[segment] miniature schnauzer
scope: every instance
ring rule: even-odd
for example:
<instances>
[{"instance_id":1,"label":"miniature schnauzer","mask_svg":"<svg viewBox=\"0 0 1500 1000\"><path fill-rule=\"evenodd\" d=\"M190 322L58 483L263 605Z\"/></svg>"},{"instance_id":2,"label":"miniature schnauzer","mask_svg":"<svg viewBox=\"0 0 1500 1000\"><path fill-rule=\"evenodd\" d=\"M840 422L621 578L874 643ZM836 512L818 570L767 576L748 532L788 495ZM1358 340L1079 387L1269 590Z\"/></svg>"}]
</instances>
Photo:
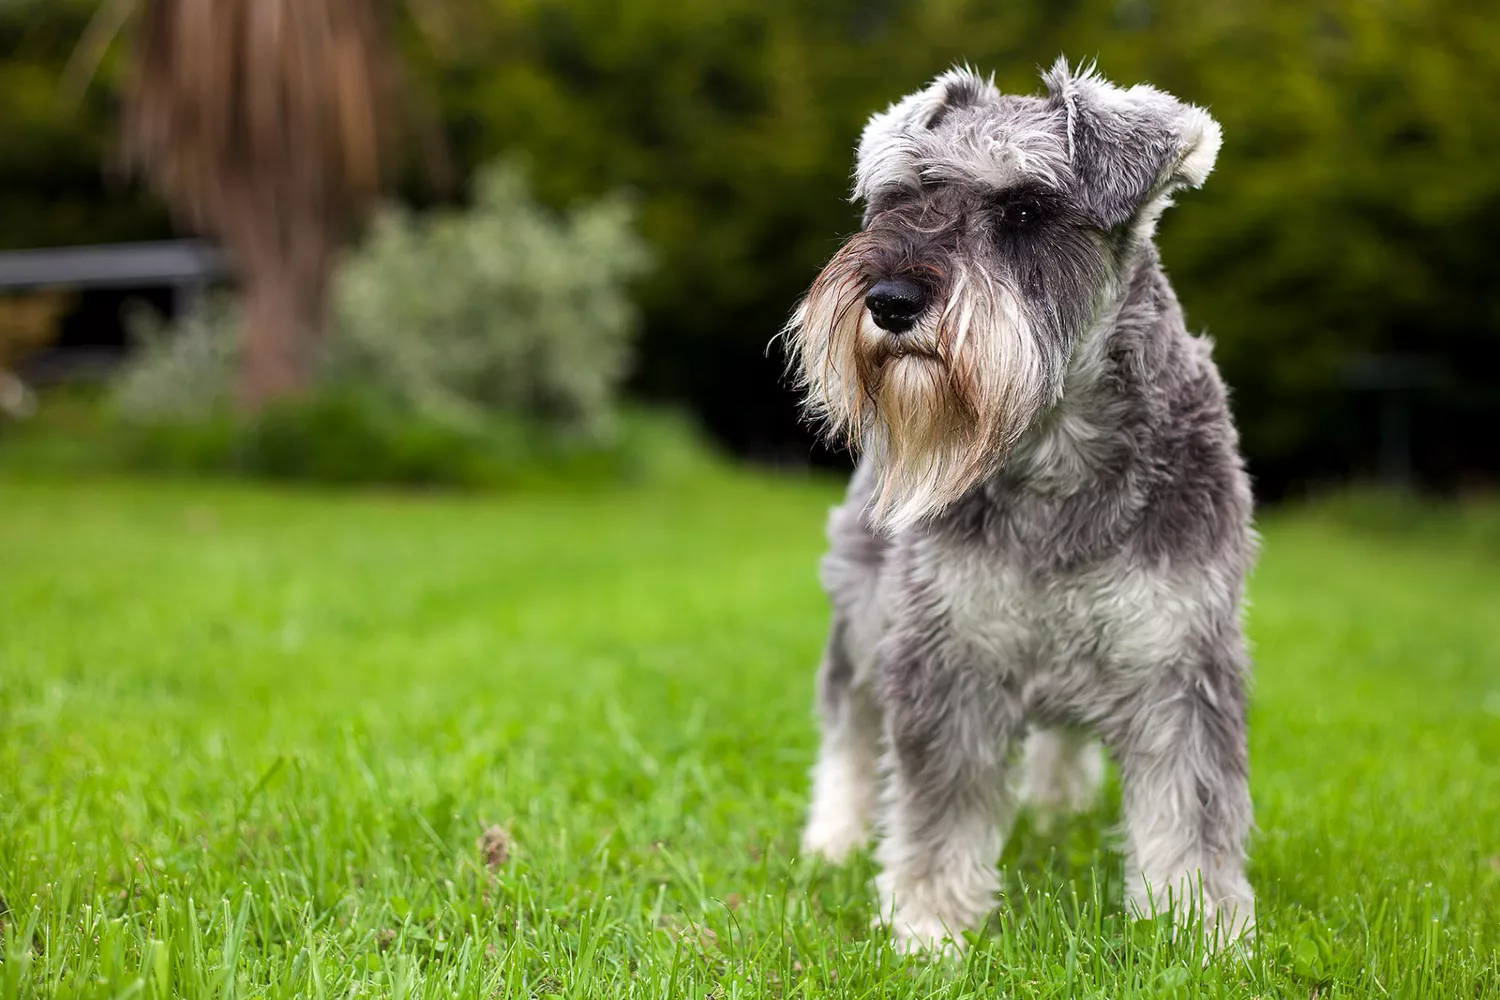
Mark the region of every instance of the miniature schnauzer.
<instances>
[{"instance_id":1,"label":"miniature schnauzer","mask_svg":"<svg viewBox=\"0 0 1500 1000\"><path fill-rule=\"evenodd\" d=\"M1243 871L1251 819L1246 738L1247 649L1241 626L1242 586L1255 556L1251 495L1221 380L1206 340L1190 335L1151 238L1174 191L1203 183L1220 149L1220 127L1207 113L1148 86L1119 87L1061 60L1044 75L1045 96L1007 96L968 69L956 69L869 120L859 146L854 187L865 221L820 274L784 331L810 412L862 455L844 503L832 512L822 577L835 611L818 681L822 734L803 849L836 861L864 842L874 821L883 919L906 949L954 949L993 905L1002 840L1021 800L1049 813L1086 808L1099 788L1102 741L1121 770L1131 911L1171 913L1215 943L1241 937L1253 928L1253 895Z\"/></svg>"}]
</instances>

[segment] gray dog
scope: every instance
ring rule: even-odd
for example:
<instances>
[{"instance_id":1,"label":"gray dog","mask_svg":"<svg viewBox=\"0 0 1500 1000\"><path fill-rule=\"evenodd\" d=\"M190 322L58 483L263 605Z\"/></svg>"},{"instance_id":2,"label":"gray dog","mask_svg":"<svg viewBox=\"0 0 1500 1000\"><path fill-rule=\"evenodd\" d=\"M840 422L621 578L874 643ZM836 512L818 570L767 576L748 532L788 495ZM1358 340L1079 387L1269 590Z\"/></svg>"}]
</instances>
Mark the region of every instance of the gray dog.
<instances>
[{"instance_id":1,"label":"gray dog","mask_svg":"<svg viewBox=\"0 0 1500 1000\"><path fill-rule=\"evenodd\" d=\"M1132 910L1169 912L1221 943L1253 929L1253 894L1244 874L1245 839L1252 822L1246 747L1247 650L1241 627L1242 586L1255 556L1251 496L1222 384L1206 341L1190 335L1152 242L1155 222L1176 190L1201 184L1216 161L1221 129L1207 113L1146 85L1122 89L1060 60L1044 77L1046 96L1007 96L967 69L954 70L870 120L859 147L853 196L865 206L864 224L818 277L785 331L811 412L863 455L843 505L832 512L822 577L835 611L819 681L823 735L803 849L836 860L863 843L876 820L883 918L906 949L952 948L993 906L1002 838L1022 799L1046 814L1086 808L1096 793L1103 766L1096 738L1108 747L1122 774Z\"/></svg>"}]
</instances>

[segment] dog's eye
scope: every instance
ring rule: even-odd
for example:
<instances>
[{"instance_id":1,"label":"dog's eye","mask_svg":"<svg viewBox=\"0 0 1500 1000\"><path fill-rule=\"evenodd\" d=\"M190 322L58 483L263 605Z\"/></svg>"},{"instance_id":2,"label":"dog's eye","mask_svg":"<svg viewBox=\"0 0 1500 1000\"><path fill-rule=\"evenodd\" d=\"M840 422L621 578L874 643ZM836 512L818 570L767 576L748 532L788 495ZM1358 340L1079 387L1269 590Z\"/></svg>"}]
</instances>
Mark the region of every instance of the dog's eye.
<instances>
[{"instance_id":1,"label":"dog's eye","mask_svg":"<svg viewBox=\"0 0 1500 1000\"><path fill-rule=\"evenodd\" d=\"M1018 194L1000 200L995 206L995 217L999 224L1010 227L1021 227L1030 225L1040 220L1043 214L1043 207L1039 199L1030 194Z\"/></svg>"}]
</instances>

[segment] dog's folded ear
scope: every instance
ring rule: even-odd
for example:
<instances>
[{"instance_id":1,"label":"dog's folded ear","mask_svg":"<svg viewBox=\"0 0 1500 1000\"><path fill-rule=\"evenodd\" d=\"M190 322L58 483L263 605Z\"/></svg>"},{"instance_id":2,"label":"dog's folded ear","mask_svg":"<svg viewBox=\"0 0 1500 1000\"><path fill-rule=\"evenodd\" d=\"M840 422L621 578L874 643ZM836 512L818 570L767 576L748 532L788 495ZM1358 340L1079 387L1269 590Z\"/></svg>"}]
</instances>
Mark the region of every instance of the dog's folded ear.
<instances>
[{"instance_id":1,"label":"dog's folded ear","mask_svg":"<svg viewBox=\"0 0 1500 1000\"><path fill-rule=\"evenodd\" d=\"M1101 78L1092 66L1072 70L1062 57L1043 76L1050 98L1066 116L1069 158L1079 197L1100 225L1109 230L1140 219L1149 225L1169 203L1174 190L1202 185L1214 165L1222 141L1220 125L1205 111L1145 84L1122 89Z\"/></svg>"},{"instance_id":2,"label":"dog's folded ear","mask_svg":"<svg viewBox=\"0 0 1500 1000\"><path fill-rule=\"evenodd\" d=\"M921 186L921 177L916 164L916 151L923 135L937 129L952 111L998 100L999 93L991 79L983 78L968 67L957 67L940 75L930 84L870 117L859 144L852 200L867 201L881 189Z\"/></svg>"}]
</instances>

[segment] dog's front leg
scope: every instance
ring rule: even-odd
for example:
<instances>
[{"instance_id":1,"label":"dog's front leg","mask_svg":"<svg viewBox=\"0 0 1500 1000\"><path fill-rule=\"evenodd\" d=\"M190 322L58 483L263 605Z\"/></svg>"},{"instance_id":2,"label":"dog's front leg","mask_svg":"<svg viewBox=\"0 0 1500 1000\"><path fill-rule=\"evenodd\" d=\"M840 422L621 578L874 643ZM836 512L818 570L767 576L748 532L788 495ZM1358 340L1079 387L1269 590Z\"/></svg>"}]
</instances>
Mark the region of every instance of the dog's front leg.
<instances>
[{"instance_id":1,"label":"dog's front leg","mask_svg":"<svg viewBox=\"0 0 1500 1000\"><path fill-rule=\"evenodd\" d=\"M1180 927L1197 928L1210 948L1232 942L1254 930L1254 897L1244 873L1245 841L1252 824L1243 681L1238 669L1228 666L1173 674L1140 693L1110 741L1120 768L1131 871L1129 904L1139 917L1171 911Z\"/></svg>"},{"instance_id":2,"label":"dog's front leg","mask_svg":"<svg viewBox=\"0 0 1500 1000\"><path fill-rule=\"evenodd\" d=\"M822 738L818 759L812 774L812 793L807 824L802 837L802 850L838 863L866 842L877 798L877 772L881 719L868 686L869 678L860 676L849 647L848 622L836 615L818 677Z\"/></svg>"},{"instance_id":3,"label":"dog's front leg","mask_svg":"<svg viewBox=\"0 0 1500 1000\"><path fill-rule=\"evenodd\" d=\"M909 951L953 951L962 947L962 932L975 926L992 907L999 884L996 867L1003 839L1015 814L1014 799L1004 772L1012 743L1021 732L1020 702L995 674L981 670L920 629L898 629L883 641L876 665L887 731L878 880L882 921L888 922L899 946Z\"/></svg>"}]
</instances>

